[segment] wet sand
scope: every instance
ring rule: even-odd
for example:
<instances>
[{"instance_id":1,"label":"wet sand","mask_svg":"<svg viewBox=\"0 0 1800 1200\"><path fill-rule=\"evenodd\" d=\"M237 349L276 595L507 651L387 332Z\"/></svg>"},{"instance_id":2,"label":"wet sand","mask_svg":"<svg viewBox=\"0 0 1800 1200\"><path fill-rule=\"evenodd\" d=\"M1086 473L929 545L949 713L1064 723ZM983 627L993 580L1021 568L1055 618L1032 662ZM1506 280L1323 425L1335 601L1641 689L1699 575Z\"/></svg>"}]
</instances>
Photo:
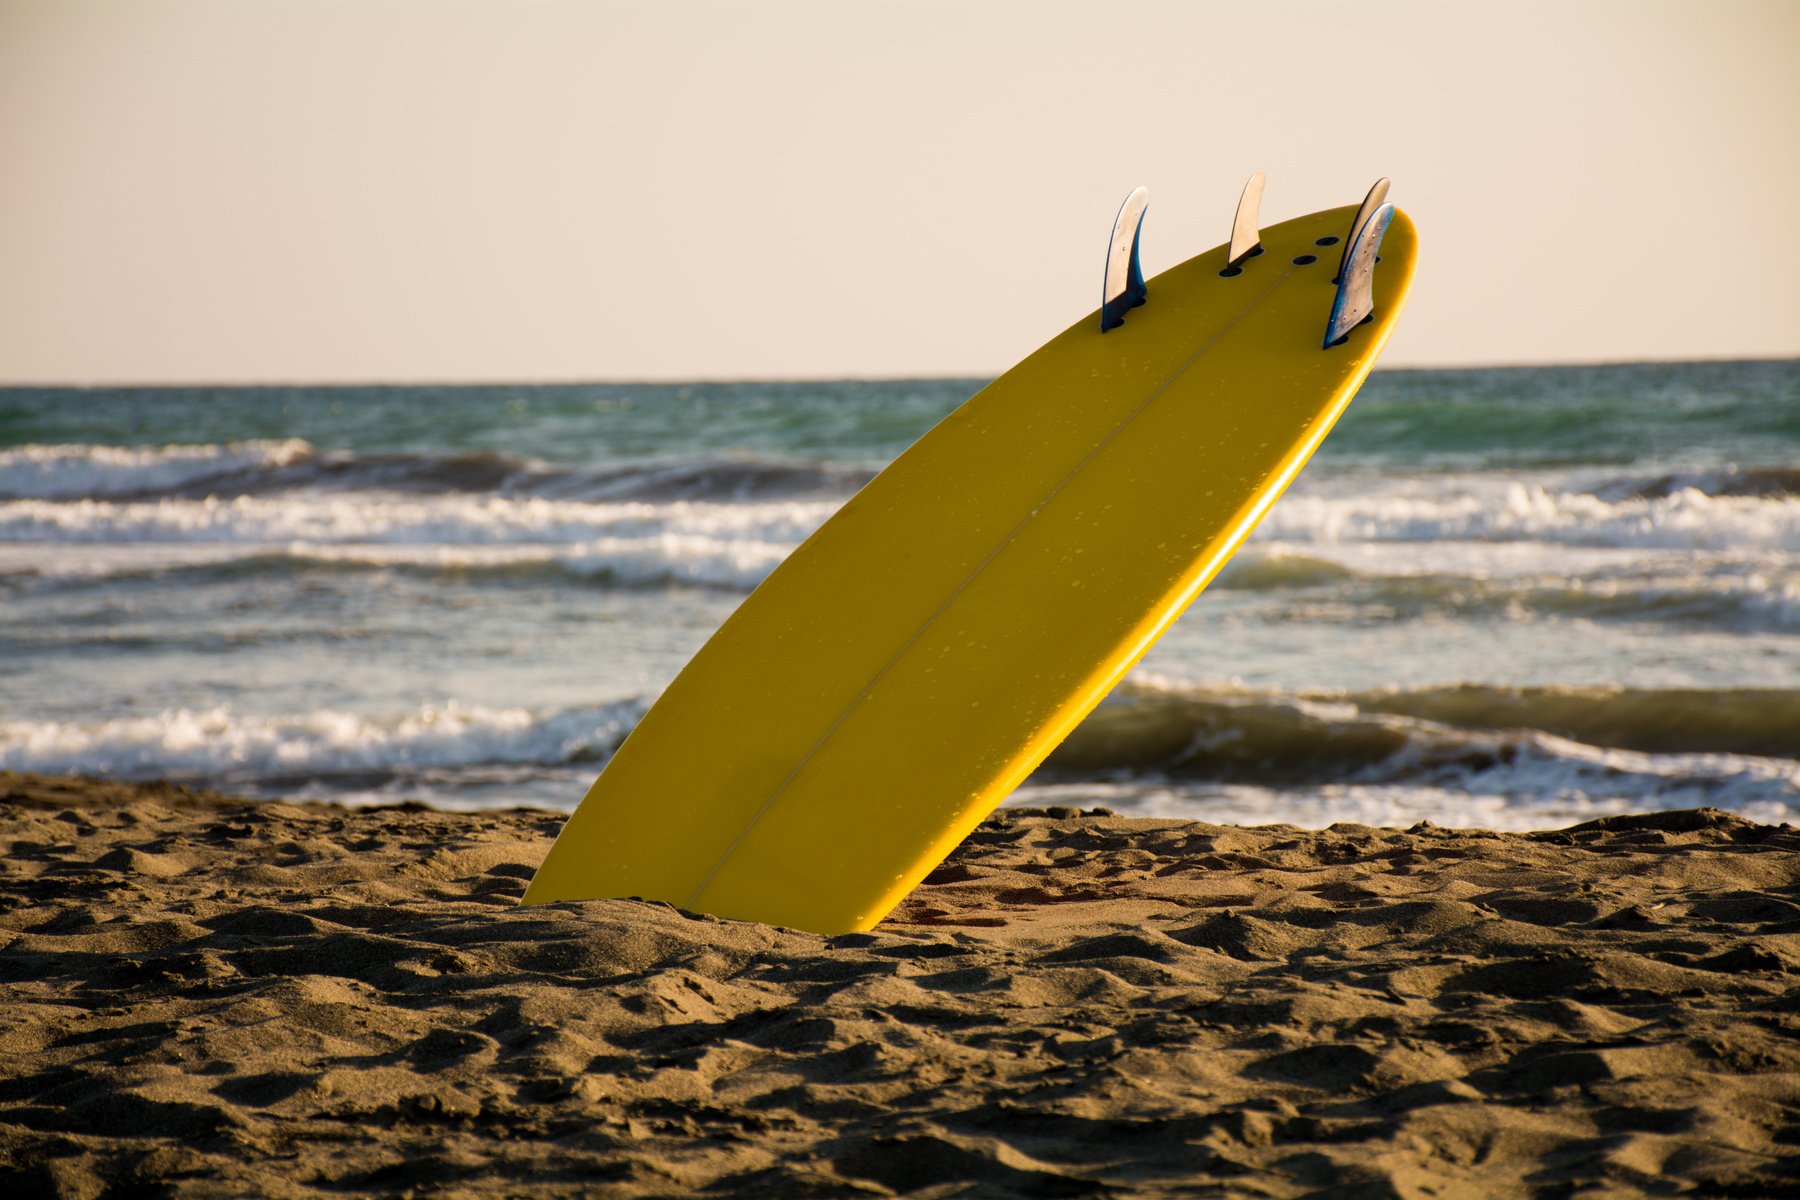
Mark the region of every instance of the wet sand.
<instances>
[{"instance_id":1,"label":"wet sand","mask_svg":"<svg viewBox=\"0 0 1800 1200\"><path fill-rule=\"evenodd\" d=\"M0 775L0 1186L10 1196L622 1196L1492 1196L1794 1194L1800 1176L1800 835L1705 810L1616 818L1545 835L1361 827L1248 829L1057 810L1003 810L874 933L827 937L683 914L665 905L613 900L521 910L516 903L562 816L254 803L174 788Z\"/></svg>"}]
</instances>

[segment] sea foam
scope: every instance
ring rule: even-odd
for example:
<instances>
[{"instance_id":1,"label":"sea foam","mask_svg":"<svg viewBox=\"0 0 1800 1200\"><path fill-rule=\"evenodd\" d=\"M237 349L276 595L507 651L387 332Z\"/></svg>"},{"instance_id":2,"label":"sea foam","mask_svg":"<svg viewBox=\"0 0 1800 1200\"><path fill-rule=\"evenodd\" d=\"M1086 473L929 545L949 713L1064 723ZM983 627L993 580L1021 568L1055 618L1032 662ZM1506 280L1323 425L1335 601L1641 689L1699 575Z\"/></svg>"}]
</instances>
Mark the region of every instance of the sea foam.
<instances>
[{"instance_id":1,"label":"sea foam","mask_svg":"<svg viewBox=\"0 0 1800 1200\"><path fill-rule=\"evenodd\" d=\"M1800 692L1723 692L1553 688L1456 688L1312 696L1135 684L1096 711L1033 778L1027 797L1048 788L1098 790L1139 812L1223 820L1209 805L1221 794L1355 798L1330 820L1367 820L1378 810L1447 822L1490 796L1498 809L1583 819L1612 812L1711 805L1765 821L1800 819L1800 764L1792 756ZM445 704L380 717L328 709L292 714L249 714L223 706L93 721L0 720L0 769L179 779L237 787L278 780L288 787L345 777L414 780L428 787L433 772L496 768L565 768L596 774L648 708L647 695L600 706L544 711ZM494 803L508 803L504 786L495 787Z\"/></svg>"},{"instance_id":2,"label":"sea foam","mask_svg":"<svg viewBox=\"0 0 1800 1200\"><path fill-rule=\"evenodd\" d=\"M847 496L873 476L873 466L764 457L742 452L719 452L697 457L654 456L571 466L488 449L434 452L362 452L318 448L301 438L227 443L124 447L85 444L27 445L0 451L0 499L222 499L300 491L477 494L569 500L750 502L804 496Z\"/></svg>"},{"instance_id":3,"label":"sea foam","mask_svg":"<svg viewBox=\"0 0 1800 1200\"><path fill-rule=\"evenodd\" d=\"M1299 493L1285 497L1272 510L1260 529L1264 536L1292 542L1324 543L1358 541L1436 542L1485 541L1550 542L1577 546L1670 549L1800 550L1800 497L1712 496L1690 488L1664 496L1608 500L1589 493L1553 490L1536 484L1516 481L1482 488L1448 489L1438 494L1406 495L1381 494L1324 496Z\"/></svg>"},{"instance_id":4,"label":"sea foam","mask_svg":"<svg viewBox=\"0 0 1800 1200\"><path fill-rule=\"evenodd\" d=\"M310 443L296 439L249 441L218 445L168 445L157 447L122 447L87 445L26 445L0 451L0 498L54 500L135 496L179 490L310 462L317 454Z\"/></svg>"},{"instance_id":5,"label":"sea foam","mask_svg":"<svg viewBox=\"0 0 1800 1200\"><path fill-rule=\"evenodd\" d=\"M32 496L0 503L0 541L361 541L460 544L571 541L653 526L798 543L836 509L843 497L801 497L741 502L690 500L591 501L532 495L303 490L276 494L126 500L91 496L57 501ZM1800 497L1710 496L1691 488L1665 496L1607 500L1590 493L1548 489L1533 483L1484 481L1483 486L1400 493L1375 489L1327 494L1297 491L1274 506L1258 533L1260 540L1319 546L1363 542L1529 542L1581 547L1800 552Z\"/></svg>"},{"instance_id":6,"label":"sea foam","mask_svg":"<svg viewBox=\"0 0 1800 1200\"><path fill-rule=\"evenodd\" d=\"M155 500L143 502L88 500L58 503L32 499L0 503L0 542L130 542L367 543L489 546L516 543L568 543L605 536L654 536L667 532L799 542L837 507L826 501L788 501L753 504L678 503L600 503L486 496L441 496L426 498L377 494L307 493L293 496Z\"/></svg>"},{"instance_id":7,"label":"sea foam","mask_svg":"<svg viewBox=\"0 0 1800 1200\"><path fill-rule=\"evenodd\" d=\"M133 778L169 777L202 780L250 776L300 777L348 773L397 772L496 764L546 765L604 761L647 709L647 700L631 699L608 705L548 712L455 704L433 705L385 718L327 709L295 714L247 714L223 705L204 710L184 709L91 722L28 720L0 721L0 769L46 773L75 772Z\"/></svg>"}]
</instances>

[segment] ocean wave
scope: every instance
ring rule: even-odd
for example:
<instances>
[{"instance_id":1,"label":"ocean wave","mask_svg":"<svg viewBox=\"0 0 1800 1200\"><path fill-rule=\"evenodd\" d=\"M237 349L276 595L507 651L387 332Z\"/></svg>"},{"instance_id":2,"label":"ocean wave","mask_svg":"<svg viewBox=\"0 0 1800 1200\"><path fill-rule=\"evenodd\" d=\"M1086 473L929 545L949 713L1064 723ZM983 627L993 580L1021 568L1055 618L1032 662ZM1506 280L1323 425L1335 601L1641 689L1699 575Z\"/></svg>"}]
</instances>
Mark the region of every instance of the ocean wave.
<instances>
[{"instance_id":1,"label":"ocean wave","mask_svg":"<svg viewBox=\"0 0 1800 1200\"><path fill-rule=\"evenodd\" d=\"M552 549L540 546L518 546L486 548L353 546L341 547L290 545L279 558L264 555L258 562L269 570L393 570L432 577L475 578L518 580L567 579L624 588L678 585L748 592L756 587L793 551L793 542L666 532L643 538L599 538Z\"/></svg>"},{"instance_id":2,"label":"ocean wave","mask_svg":"<svg viewBox=\"0 0 1800 1200\"><path fill-rule=\"evenodd\" d=\"M1800 692L1771 689L1644 689L1467 685L1445 688L1301 695L1134 684L1121 690L1092 714L1048 760L1051 773L1153 772L1174 776L1296 784L1357 779L1415 779L1504 768L1529 758L1592 760L1613 751L1660 756L1708 756L1786 761L1777 771L1800 787Z\"/></svg>"},{"instance_id":3,"label":"ocean wave","mask_svg":"<svg viewBox=\"0 0 1800 1200\"><path fill-rule=\"evenodd\" d=\"M796 545L836 509L842 498L796 498L741 502L558 499L544 496L298 492L272 496L55 501L32 498L0 502L0 541L78 542L191 541L427 542L456 545L581 540L626 526L703 526L731 536L777 524ZM1664 499L1607 502L1590 495L1515 484L1496 495L1291 495L1275 506L1258 531L1258 540L1298 546L1377 542L1534 542L1583 547L1800 552L1800 499L1712 498L1686 491ZM1313 554L1312 574L1332 573Z\"/></svg>"},{"instance_id":4,"label":"ocean wave","mask_svg":"<svg viewBox=\"0 0 1800 1200\"><path fill-rule=\"evenodd\" d=\"M249 480L302 468L318 460L313 446L301 439L234 442L222 445L169 445L157 447L123 447L99 445L26 445L0 451L0 498L54 500L140 497L216 488L231 490Z\"/></svg>"},{"instance_id":5,"label":"ocean wave","mask_svg":"<svg viewBox=\"0 0 1800 1200\"><path fill-rule=\"evenodd\" d=\"M1294 695L1133 684L1096 709L1032 779L1031 788L1120 786L1137 793L1196 787L1432 789L1521 800L1646 806L1800 807L1800 692L1466 687L1327 695ZM446 794L505 767L597 772L648 709L647 697L554 712L444 704L384 718L333 710L273 715L240 714L225 706L92 721L0 720L0 769L140 778L166 777L243 786L255 781L371 790L375 781L435 777Z\"/></svg>"},{"instance_id":6,"label":"ocean wave","mask_svg":"<svg viewBox=\"0 0 1800 1200\"><path fill-rule=\"evenodd\" d=\"M53 556L21 546L0 547L0 591L147 580L215 581L339 571L349 574L390 571L427 579L597 583L623 588L683 585L747 591L757 586L801 541L804 523L784 519L771 529L729 533L702 527L660 529L569 543L538 542L488 545L361 542L147 542L99 547L85 542ZM1336 563L1303 555L1247 552L1226 566L1214 588L1272 593L1357 578L1353 570Z\"/></svg>"},{"instance_id":7,"label":"ocean wave","mask_svg":"<svg viewBox=\"0 0 1800 1200\"><path fill-rule=\"evenodd\" d=\"M1736 465L1713 469L1666 472L1651 476L1636 476L1607 481L1591 488L1592 494L1609 502L1637 499L1662 499L1687 491L1718 497L1789 498L1800 497L1800 466L1780 465L1741 467Z\"/></svg>"},{"instance_id":8,"label":"ocean wave","mask_svg":"<svg viewBox=\"0 0 1800 1200\"><path fill-rule=\"evenodd\" d=\"M755 588L792 550L791 544L685 536L636 540L598 539L562 547L529 546L473 547L292 544L227 548L227 552L186 556L118 554L114 552L69 563L7 564L0 559L0 596L142 581L188 585L258 579L281 580L332 572L350 576L386 573L453 584L488 581L506 583L571 583L624 589L681 586L745 593Z\"/></svg>"},{"instance_id":9,"label":"ocean wave","mask_svg":"<svg viewBox=\"0 0 1800 1200\"><path fill-rule=\"evenodd\" d=\"M488 543L502 524L540 540L558 537L563 517L575 521L574 538L595 513L610 521L609 507L701 505L755 510L787 503L825 515L871 476L868 467L735 457L633 461L577 470L490 451L437 455L382 455L324 451L297 440L131 449L97 446L28 446L0 452L0 540L124 540L238 537L244 540L352 541L360 524L395 517L426 530L437 521L436 541ZM1800 551L1800 469L1770 467L1619 481L1586 490L1572 480L1512 479L1492 474L1310 480L1272 507L1257 540L1302 546L1359 543L1536 542L1570 547ZM373 527L370 539L423 541L428 538ZM1303 565L1270 563L1279 576Z\"/></svg>"},{"instance_id":10,"label":"ocean wave","mask_svg":"<svg viewBox=\"0 0 1800 1200\"><path fill-rule=\"evenodd\" d=\"M203 710L181 709L93 722L26 720L0 721L0 769L46 773L80 773L132 779L161 778L228 780L248 777L296 779L349 775L391 774L500 765L557 765L604 762L647 710L647 700L633 699L603 706L539 714L523 708L492 708L448 703L385 719L332 710L276 715L239 714L224 706Z\"/></svg>"},{"instance_id":11,"label":"ocean wave","mask_svg":"<svg viewBox=\"0 0 1800 1200\"><path fill-rule=\"evenodd\" d=\"M758 586L830 512L829 504L599 506L578 502L314 497L307 500L173 501L57 505L40 502L0 503L0 593L13 594L136 580L211 582L334 572L350 575L385 571L454 582L535 581L616 587L696 586L746 592ZM1462 573L1381 574L1282 546L1252 545L1227 564L1212 586L1215 591L1258 594L1257 620L1288 625L1373 625L1424 620L1528 622L1557 619L1778 633L1800 629L1800 573L1780 556L1735 554L1569 564L1566 573L1491 576L1492 564L1466 563Z\"/></svg>"},{"instance_id":12,"label":"ocean wave","mask_svg":"<svg viewBox=\"0 0 1800 1200\"><path fill-rule=\"evenodd\" d=\"M186 574L198 578L291 574L317 570L393 570L450 577L555 577L625 587L680 584L748 591L756 586L835 509L835 502L801 501L736 504L630 502L617 504L489 497L410 497L310 494L280 498L241 497L231 500L0 502L0 586L17 591Z\"/></svg>"},{"instance_id":13,"label":"ocean wave","mask_svg":"<svg viewBox=\"0 0 1800 1200\"><path fill-rule=\"evenodd\" d=\"M775 500L753 504L618 502L491 497L415 497L303 493L284 497L239 497L232 500L15 500L0 503L0 543L14 543L0 558L0 577L11 587L79 583L195 572L208 578L314 570L399 570L459 578L557 578L627 587L671 584L752 590L835 511L836 500ZM1255 590L1309 587L1355 574L1331 561L1280 551L1245 554L1225 569L1216 587Z\"/></svg>"},{"instance_id":14,"label":"ocean wave","mask_svg":"<svg viewBox=\"0 0 1800 1200\"><path fill-rule=\"evenodd\" d=\"M1289 787L1145 777L1122 780L1064 780L1024 785L1007 803L1020 806L1104 807L1123 817L1187 820L1252 827L1278 824L1320 829L1344 823L1405 828L1424 822L1441 827L1516 832L1564 829L1575 824L1616 815L1708 807L1722 809L1758 823L1775 824L1800 820L1800 792L1753 775L1715 773L1705 778L1672 779L1665 771L1632 772L1608 765L1602 777L1574 762L1554 761L1527 767L1516 775L1472 776L1444 785L1413 782L1334 783Z\"/></svg>"},{"instance_id":15,"label":"ocean wave","mask_svg":"<svg viewBox=\"0 0 1800 1200\"><path fill-rule=\"evenodd\" d=\"M439 494L485 494L565 500L750 502L815 495L848 495L873 476L868 467L759 458L741 454L679 459L653 458L582 468L565 467L491 450L444 453L361 453L320 449L301 439L123 448L95 445L28 445L0 451L0 499L77 500L233 499L302 490Z\"/></svg>"},{"instance_id":16,"label":"ocean wave","mask_svg":"<svg viewBox=\"0 0 1800 1200\"><path fill-rule=\"evenodd\" d=\"M1713 572L1660 575L1491 579L1429 574L1373 577L1353 575L1327 592L1286 602L1265 618L1283 623L1330 624L1372 624L1425 619L1526 621L1551 619L1660 624L1750 632L1800 630L1800 572L1773 566L1741 572L1720 563Z\"/></svg>"},{"instance_id":17,"label":"ocean wave","mask_svg":"<svg viewBox=\"0 0 1800 1200\"><path fill-rule=\"evenodd\" d=\"M1123 814L1247 824L1278 822L1323 826L1342 821L1395 826L1426 820L1445 825L1516 830L1554 828L1615 813L1712 806L1771 823L1800 817L1800 692L1467 687L1306 696L1137 685L1122 689L1077 729L1016 798L1021 803L1103 804Z\"/></svg>"},{"instance_id":18,"label":"ocean wave","mask_svg":"<svg viewBox=\"0 0 1800 1200\"><path fill-rule=\"evenodd\" d=\"M617 503L483 496L414 497L360 494L307 494L298 496L192 500L50 502L37 500L0 501L0 543L126 543L373 544L457 547L555 543L564 545L604 538L707 537L798 544L838 507L834 501L802 500L746 504L621 502Z\"/></svg>"},{"instance_id":19,"label":"ocean wave","mask_svg":"<svg viewBox=\"0 0 1800 1200\"><path fill-rule=\"evenodd\" d=\"M1225 565L1211 586L1228 590L1259 592L1277 592L1295 589L1311 589L1357 579L1359 574L1353 569L1334 560L1297 553L1284 549L1250 550L1241 552Z\"/></svg>"},{"instance_id":20,"label":"ocean wave","mask_svg":"<svg viewBox=\"0 0 1800 1200\"><path fill-rule=\"evenodd\" d=\"M1516 482L1475 488L1448 479L1437 494L1290 494L1275 505L1258 530L1260 537L1295 543L1486 541L1550 543L1569 546L1667 549L1800 551L1800 497L1710 496L1689 488L1656 498L1630 497L1611 501L1593 493L1553 490L1536 483Z\"/></svg>"}]
</instances>

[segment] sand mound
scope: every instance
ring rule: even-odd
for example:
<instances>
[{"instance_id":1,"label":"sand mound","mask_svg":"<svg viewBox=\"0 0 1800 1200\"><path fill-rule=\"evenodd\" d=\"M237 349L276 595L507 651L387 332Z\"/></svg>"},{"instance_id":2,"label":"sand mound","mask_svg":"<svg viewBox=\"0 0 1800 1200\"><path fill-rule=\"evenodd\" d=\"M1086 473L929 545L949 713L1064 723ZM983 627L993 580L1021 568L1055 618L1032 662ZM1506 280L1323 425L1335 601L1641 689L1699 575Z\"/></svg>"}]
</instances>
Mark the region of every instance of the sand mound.
<instances>
[{"instance_id":1,"label":"sand mound","mask_svg":"<svg viewBox=\"0 0 1800 1200\"><path fill-rule=\"evenodd\" d=\"M1022 809L997 815L878 931L830 938L683 914L666 906L621 900L521 909L516 902L562 818L528 811L476 815L243 803L181 791L0 776L4 877L0 881L0 1165L11 1195L240 1195L1184 1195L1429 1197L1698 1191L1761 1196L1800 1186L1800 836L1706 811L1611 819L1552 834L1226 827Z\"/></svg>"}]
</instances>

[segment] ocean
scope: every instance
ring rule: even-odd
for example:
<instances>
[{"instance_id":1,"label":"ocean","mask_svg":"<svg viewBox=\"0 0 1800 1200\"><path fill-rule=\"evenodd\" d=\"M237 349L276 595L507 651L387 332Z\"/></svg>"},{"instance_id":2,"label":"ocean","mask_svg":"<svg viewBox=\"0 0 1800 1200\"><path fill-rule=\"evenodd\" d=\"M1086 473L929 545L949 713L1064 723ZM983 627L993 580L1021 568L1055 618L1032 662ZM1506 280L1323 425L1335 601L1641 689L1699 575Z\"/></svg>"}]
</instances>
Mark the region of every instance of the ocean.
<instances>
[{"instance_id":1,"label":"ocean","mask_svg":"<svg viewBox=\"0 0 1800 1200\"><path fill-rule=\"evenodd\" d=\"M846 498L982 380L763 383L0 390L0 769L191 782L254 796L482 808L530 805L570 809L648 705L740 600ZM1800 361L1378 372L1312 463L1235 559L1129 678L1011 801L1225 822L1550 828L1621 812L1713 805L1765 823L1800 818Z\"/></svg>"}]
</instances>

